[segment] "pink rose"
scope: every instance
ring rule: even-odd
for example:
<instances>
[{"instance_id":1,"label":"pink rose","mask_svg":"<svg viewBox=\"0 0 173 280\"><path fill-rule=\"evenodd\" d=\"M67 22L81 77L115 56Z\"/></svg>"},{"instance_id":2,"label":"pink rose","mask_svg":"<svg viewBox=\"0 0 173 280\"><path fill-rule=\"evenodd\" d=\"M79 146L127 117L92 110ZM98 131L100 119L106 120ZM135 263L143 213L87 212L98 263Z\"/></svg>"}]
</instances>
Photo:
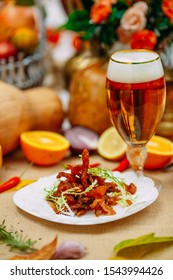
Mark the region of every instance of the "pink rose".
<instances>
[{"instance_id":1,"label":"pink rose","mask_svg":"<svg viewBox=\"0 0 173 280\"><path fill-rule=\"evenodd\" d=\"M132 6L138 9L145 14L146 14L148 10L148 6L146 2L142 1L138 1L140 2L137 2Z\"/></svg>"},{"instance_id":2,"label":"pink rose","mask_svg":"<svg viewBox=\"0 0 173 280\"><path fill-rule=\"evenodd\" d=\"M119 26L116 31L117 36L119 41L123 44L128 44L130 42L131 36L133 33L133 32L126 30L125 30L120 26Z\"/></svg>"},{"instance_id":3,"label":"pink rose","mask_svg":"<svg viewBox=\"0 0 173 280\"><path fill-rule=\"evenodd\" d=\"M123 15L120 22L120 26L125 30L127 30L133 32L139 31L145 28L147 20L146 19L144 12L139 9L138 10L138 6L136 7L132 7L127 9Z\"/></svg>"}]
</instances>

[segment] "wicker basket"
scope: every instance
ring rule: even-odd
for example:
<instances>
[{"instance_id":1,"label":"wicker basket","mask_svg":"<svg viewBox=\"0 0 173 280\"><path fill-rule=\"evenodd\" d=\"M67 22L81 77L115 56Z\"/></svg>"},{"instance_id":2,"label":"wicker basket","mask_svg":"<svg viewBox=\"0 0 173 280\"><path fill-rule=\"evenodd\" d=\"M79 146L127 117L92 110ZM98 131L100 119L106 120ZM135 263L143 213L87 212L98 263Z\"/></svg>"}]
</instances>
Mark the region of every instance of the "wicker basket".
<instances>
[{"instance_id":1,"label":"wicker basket","mask_svg":"<svg viewBox=\"0 0 173 280\"><path fill-rule=\"evenodd\" d=\"M0 80L12 85L13 85L21 89L26 89L40 85L44 77L45 71L44 63L45 47L45 40L42 39L36 51L31 55L25 57L23 53L18 53L17 58L11 57L7 59L1 59L0 62Z\"/></svg>"}]
</instances>

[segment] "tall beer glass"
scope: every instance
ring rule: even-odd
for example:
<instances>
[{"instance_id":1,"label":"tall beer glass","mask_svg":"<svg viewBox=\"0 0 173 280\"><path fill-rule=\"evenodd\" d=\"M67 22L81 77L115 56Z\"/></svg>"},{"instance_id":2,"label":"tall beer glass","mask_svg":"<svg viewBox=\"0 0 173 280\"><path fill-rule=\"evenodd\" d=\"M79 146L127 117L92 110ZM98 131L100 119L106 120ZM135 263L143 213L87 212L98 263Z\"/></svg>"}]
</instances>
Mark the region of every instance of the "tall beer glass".
<instances>
[{"instance_id":1,"label":"tall beer glass","mask_svg":"<svg viewBox=\"0 0 173 280\"><path fill-rule=\"evenodd\" d=\"M107 72L107 77L106 82L108 107L112 123L127 144L127 157L133 169L138 175L142 175L144 165L147 155L146 144L155 133L164 111L165 105L166 94L163 67L159 56L156 52L141 49L139 50L126 50L113 53L109 61Z\"/></svg>"}]
</instances>

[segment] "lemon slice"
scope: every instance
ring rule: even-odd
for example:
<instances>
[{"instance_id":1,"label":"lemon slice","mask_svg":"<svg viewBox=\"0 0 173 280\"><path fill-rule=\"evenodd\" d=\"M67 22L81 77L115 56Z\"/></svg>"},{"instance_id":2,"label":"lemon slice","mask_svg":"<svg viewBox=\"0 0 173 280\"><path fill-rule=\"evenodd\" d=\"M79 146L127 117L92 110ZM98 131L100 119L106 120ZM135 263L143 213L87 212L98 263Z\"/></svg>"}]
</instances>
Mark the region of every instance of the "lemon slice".
<instances>
[{"instance_id":1,"label":"lemon slice","mask_svg":"<svg viewBox=\"0 0 173 280\"><path fill-rule=\"evenodd\" d=\"M31 162L40 165L52 165L58 162L65 157L66 154L69 149L70 145L69 141L63 136L60 134L54 132L44 131L26 131L28 132L23 132L20 136L20 140L21 148L26 158Z\"/></svg>"},{"instance_id":2,"label":"lemon slice","mask_svg":"<svg viewBox=\"0 0 173 280\"><path fill-rule=\"evenodd\" d=\"M111 127L107 129L100 135L98 142L97 150L100 155L106 159L111 160L118 160L122 157L123 157L126 152L127 146L126 144L117 131L114 127Z\"/></svg>"}]
</instances>

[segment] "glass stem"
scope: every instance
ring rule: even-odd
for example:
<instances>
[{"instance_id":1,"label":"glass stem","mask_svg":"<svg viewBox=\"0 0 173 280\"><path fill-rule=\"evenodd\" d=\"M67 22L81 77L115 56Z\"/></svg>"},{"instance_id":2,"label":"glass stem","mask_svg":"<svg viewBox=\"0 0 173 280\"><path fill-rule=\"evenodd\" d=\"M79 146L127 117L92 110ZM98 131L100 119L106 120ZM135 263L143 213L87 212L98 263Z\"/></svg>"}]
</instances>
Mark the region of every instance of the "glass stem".
<instances>
[{"instance_id":1,"label":"glass stem","mask_svg":"<svg viewBox=\"0 0 173 280\"><path fill-rule=\"evenodd\" d=\"M146 160L147 156L147 151L146 146L138 147L134 147L128 146L127 149L127 153L126 151L127 158L132 168L137 174L139 176L143 175L144 164Z\"/></svg>"}]
</instances>

